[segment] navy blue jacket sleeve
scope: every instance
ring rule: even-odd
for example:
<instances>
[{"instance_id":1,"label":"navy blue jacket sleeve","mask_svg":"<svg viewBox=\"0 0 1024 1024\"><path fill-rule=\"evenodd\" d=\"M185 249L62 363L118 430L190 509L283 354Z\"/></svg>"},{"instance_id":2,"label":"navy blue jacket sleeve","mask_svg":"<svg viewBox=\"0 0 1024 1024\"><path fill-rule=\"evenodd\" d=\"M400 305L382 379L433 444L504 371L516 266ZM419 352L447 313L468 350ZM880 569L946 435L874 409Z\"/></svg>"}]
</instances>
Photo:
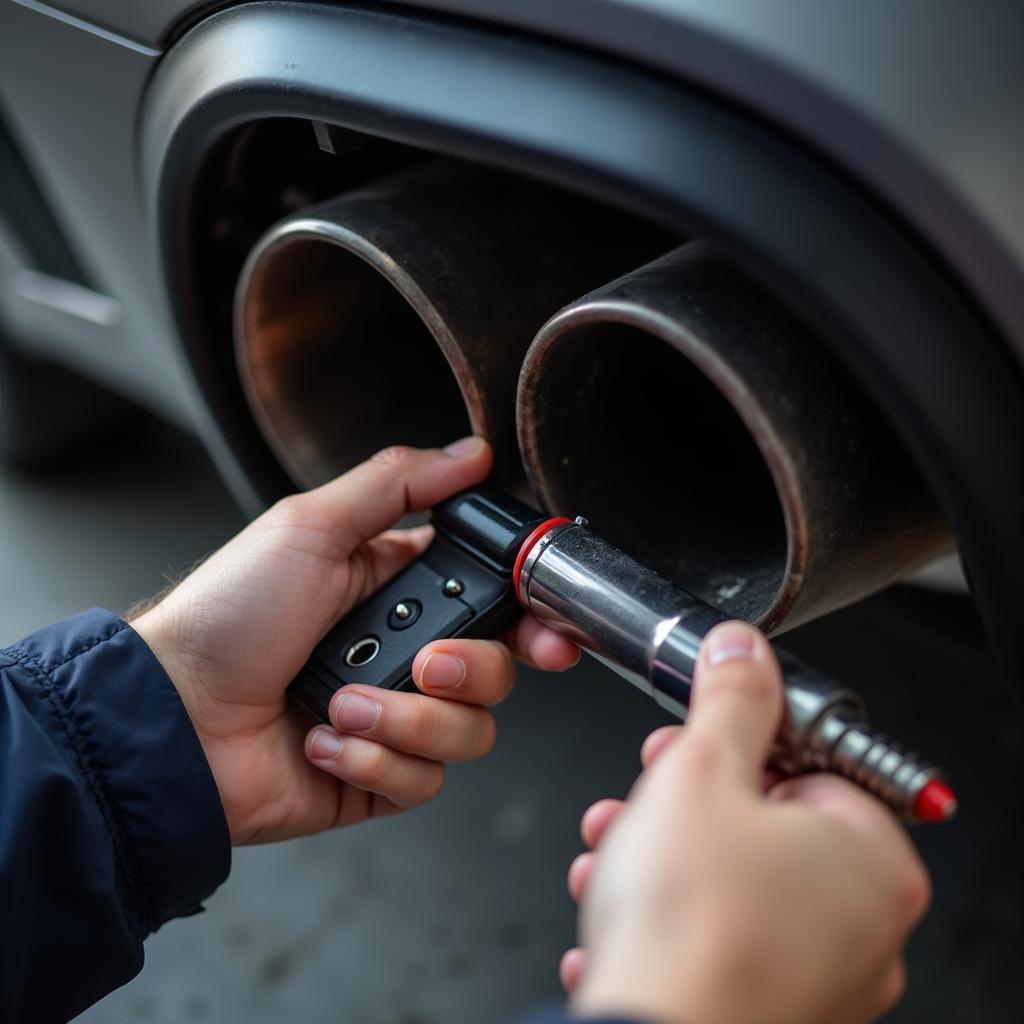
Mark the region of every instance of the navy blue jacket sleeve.
<instances>
[{"instance_id":1,"label":"navy blue jacket sleeve","mask_svg":"<svg viewBox=\"0 0 1024 1024\"><path fill-rule=\"evenodd\" d=\"M141 638L125 623L106 611L94 610L45 628L0 653L0 986L0 1021L66 1021L138 973L143 963L142 939L169 919L191 913L226 878L230 864L229 837L215 783L190 722L170 680Z\"/></svg>"}]
</instances>

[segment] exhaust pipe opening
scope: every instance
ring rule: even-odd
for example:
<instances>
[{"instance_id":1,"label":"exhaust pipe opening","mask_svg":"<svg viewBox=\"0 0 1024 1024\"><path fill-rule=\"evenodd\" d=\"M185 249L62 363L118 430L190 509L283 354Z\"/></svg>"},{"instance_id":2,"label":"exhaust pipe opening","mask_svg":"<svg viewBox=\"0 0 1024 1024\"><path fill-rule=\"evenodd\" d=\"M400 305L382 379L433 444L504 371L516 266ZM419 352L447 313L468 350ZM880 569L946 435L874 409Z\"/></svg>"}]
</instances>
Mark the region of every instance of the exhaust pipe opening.
<instances>
[{"instance_id":1,"label":"exhaust pipe opening","mask_svg":"<svg viewBox=\"0 0 1024 1024\"><path fill-rule=\"evenodd\" d=\"M552 317L539 332L526 357L518 398L519 439L530 483L552 514L586 514L598 531L698 596L771 632L788 629L884 588L951 547L951 536L916 465L872 401L813 334L772 295L704 243L691 242L585 296Z\"/></svg>"},{"instance_id":2,"label":"exhaust pipe opening","mask_svg":"<svg viewBox=\"0 0 1024 1024\"><path fill-rule=\"evenodd\" d=\"M386 274L395 272L381 254L369 251L364 241L336 226L301 220L268 237L248 276L238 331L244 342L241 361L243 382L263 434L295 482L306 487L320 484L387 445L403 441L428 446L442 445L471 431L475 425L451 368L424 319Z\"/></svg>"},{"instance_id":3,"label":"exhaust pipe opening","mask_svg":"<svg viewBox=\"0 0 1024 1024\"><path fill-rule=\"evenodd\" d=\"M787 530L771 473L749 430L725 396L701 370L658 337L628 323L585 324L563 336L544 359L544 373L531 381L531 407L536 411L525 455L547 505L554 510L586 514L599 534L675 580L697 582L703 597L742 618L758 619L782 585L787 563Z\"/></svg>"}]
</instances>

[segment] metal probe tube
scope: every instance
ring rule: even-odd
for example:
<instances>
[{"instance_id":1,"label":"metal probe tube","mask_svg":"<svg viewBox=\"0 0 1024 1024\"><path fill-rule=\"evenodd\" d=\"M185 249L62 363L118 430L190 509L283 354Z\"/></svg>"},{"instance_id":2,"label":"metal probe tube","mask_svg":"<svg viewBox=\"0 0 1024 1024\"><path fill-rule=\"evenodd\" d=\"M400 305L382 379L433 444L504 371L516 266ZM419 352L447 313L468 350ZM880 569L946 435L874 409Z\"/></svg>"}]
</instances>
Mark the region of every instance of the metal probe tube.
<instances>
[{"instance_id":1,"label":"metal probe tube","mask_svg":"<svg viewBox=\"0 0 1024 1024\"><path fill-rule=\"evenodd\" d=\"M585 519L555 526L535 542L525 558L517 581L519 601L536 617L572 639L680 717L685 717L696 663L704 634L726 618L720 611L684 591L589 531ZM863 705L856 695L806 667L793 657L777 651L785 680L785 706L772 764L788 774L818 770L840 773L879 797L905 818L914 820L915 799L930 780L940 777L939 771L869 730Z\"/></svg>"}]
</instances>

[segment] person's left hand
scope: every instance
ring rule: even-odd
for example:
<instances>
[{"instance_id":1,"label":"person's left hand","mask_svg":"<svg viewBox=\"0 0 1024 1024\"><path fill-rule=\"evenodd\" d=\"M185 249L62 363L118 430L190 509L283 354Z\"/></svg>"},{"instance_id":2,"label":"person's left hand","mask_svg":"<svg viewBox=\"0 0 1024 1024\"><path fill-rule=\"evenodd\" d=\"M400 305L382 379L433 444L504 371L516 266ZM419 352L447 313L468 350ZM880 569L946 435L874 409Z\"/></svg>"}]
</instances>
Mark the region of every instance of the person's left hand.
<instances>
[{"instance_id":1,"label":"person's left hand","mask_svg":"<svg viewBox=\"0 0 1024 1024\"><path fill-rule=\"evenodd\" d=\"M312 718L288 703L284 692L316 644L345 613L421 553L431 541L432 529L389 530L406 513L422 511L486 477L491 464L490 447L480 438L467 438L443 450L387 449L325 486L281 500L199 567L160 602L131 623L167 671L180 694L210 764L223 803L233 843L262 842L311 833L391 813L429 800L442 788L445 761L463 761L486 755L495 740L495 723L486 707L504 699L514 682L512 650L527 663L550 670L567 669L579 659L575 645L527 616L503 642L446 640L433 643L417 654L412 673L421 694L351 684L335 695L329 708L334 729L321 725L307 732Z\"/></svg>"}]
</instances>

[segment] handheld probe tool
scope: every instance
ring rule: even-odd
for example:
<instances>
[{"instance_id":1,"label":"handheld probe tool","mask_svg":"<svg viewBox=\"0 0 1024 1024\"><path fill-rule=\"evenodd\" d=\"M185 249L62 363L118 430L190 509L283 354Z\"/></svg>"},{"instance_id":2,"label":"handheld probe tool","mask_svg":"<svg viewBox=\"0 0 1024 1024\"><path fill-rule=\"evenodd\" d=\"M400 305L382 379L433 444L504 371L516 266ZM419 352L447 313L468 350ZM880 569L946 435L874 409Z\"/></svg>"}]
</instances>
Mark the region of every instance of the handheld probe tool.
<instances>
[{"instance_id":1,"label":"handheld probe tool","mask_svg":"<svg viewBox=\"0 0 1024 1024\"><path fill-rule=\"evenodd\" d=\"M432 640L450 637L495 637L525 609L554 629L565 634L675 714L685 717L702 637L725 616L593 534L584 519L549 518L512 497L483 487L461 492L433 509L436 536L428 551L338 623L319 644L289 689L294 697L325 722L330 699L339 687L354 682L396 689L412 687L411 666L418 649ZM785 710L771 764L785 774L827 770L844 776L877 796L907 821L938 822L950 819L956 811L956 798L937 770L870 729L862 699L783 652L776 650L785 678Z\"/></svg>"}]
</instances>

